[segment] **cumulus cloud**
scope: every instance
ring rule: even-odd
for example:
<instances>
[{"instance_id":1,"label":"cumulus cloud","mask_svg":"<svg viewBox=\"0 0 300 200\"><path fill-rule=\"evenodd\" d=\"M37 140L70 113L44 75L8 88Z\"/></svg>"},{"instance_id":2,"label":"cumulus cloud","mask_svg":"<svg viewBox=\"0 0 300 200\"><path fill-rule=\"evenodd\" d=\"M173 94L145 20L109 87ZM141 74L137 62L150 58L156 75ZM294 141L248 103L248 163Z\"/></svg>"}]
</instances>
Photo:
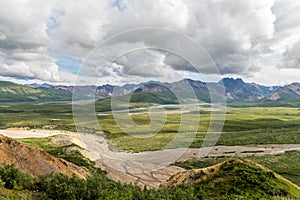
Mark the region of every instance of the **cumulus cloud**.
<instances>
[{"instance_id":1,"label":"cumulus cloud","mask_svg":"<svg viewBox=\"0 0 300 200\"><path fill-rule=\"evenodd\" d=\"M165 7L160 7L155 4L147 7L151 11L152 15L149 12L149 20L142 16L145 12L143 5L138 3L126 4L126 10L121 12L117 18L120 23L111 23L121 25L117 28L111 27L110 33L117 32L124 29L147 26L171 27L176 30L182 31L189 35L205 48L213 60L219 68L219 71L223 74L233 74L238 73L244 75L253 74L261 69L260 60L262 58L261 54L268 51L264 45L265 40L272 38L273 32L273 23L275 18L271 11L272 1L263 4L256 1L250 1L247 6L241 3L237 3L233 1L221 1L215 2L207 1L202 4L195 4L195 2L185 2L184 7L181 1L176 1L174 7L183 9L181 13L186 13L178 18L183 22L175 26L176 13L169 12L169 18L165 18L157 14ZM142 43L146 46L165 43L164 47L173 47L182 48L177 40L168 34L158 34L155 36L152 32L148 33L144 32L141 38L140 34L123 36L122 40L116 41L115 52L123 48L119 46L131 44L133 49L135 44ZM189 64L178 59L170 65L170 55L164 62L175 70L179 70L196 71ZM204 66L200 72L207 73L216 73L212 70L210 65ZM138 22L136 27L130 22ZM109 53L104 55L109 57ZM191 51L190 54L195 53ZM138 18L133 16L139 16ZM132 62L135 62L133 58Z\"/></svg>"},{"instance_id":2,"label":"cumulus cloud","mask_svg":"<svg viewBox=\"0 0 300 200\"><path fill-rule=\"evenodd\" d=\"M286 68L300 68L300 38L299 34L300 30L300 12L299 14L300 6L300 1L285 0L287 1L281 0L277 0L274 5L272 9L275 14L277 19L274 25L276 30L274 40L271 45L273 49L277 50L278 52L282 52L284 58L276 66L281 69Z\"/></svg>"},{"instance_id":3,"label":"cumulus cloud","mask_svg":"<svg viewBox=\"0 0 300 200\"><path fill-rule=\"evenodd\" d=\"M282 68L300 68L300 41L296 42L291 48L286 50L286 52L282 55L284 55L284 59L277 65L277 67Z\"/></svg>"},{"instance_id":4,"label":"cumulus cloud","mask_svg":"<svg viewBox=\"0 0 300 200\"><path fill-rule=\"evenodd\" d=\"M60 80L58 76L53 74L58 74L58 69L57 65L53 64L50 63L52 62L32 62L28 63L20 62L15 62L11 64L2 64L0 68L1 70L1 76L13 77L23 79L38 79L48 81L58 81Z\"/></svg>"},{"instance_id":5,"label":"cumulus cloud","mask_svg":"<svg viewBox=\"0 0 300 200\"><path fill-rule=\"evenodd\" d=\"M110 18L114 14L115 10L111 5L111 1L98 1L88 0L84 2L75 2L71 0L64 0L58 2L55 8L56 12L52 14L53 19L59 26L50 30L49 34L57 39L53 42L57 42L58 47L62 50L68 47L80 46L82 48L88 48L89 50L94 47L97 42L101 40L110 28L111 24Z\"/></svg>"},{"instance_id":6,"label":"cumulus cloud","mask_svg":"<svg viewBox=\"0 0 300 200\"><path fill-rule=\"evenodd\" d=\"M0 3L0 68L0 76L14 77L22 79L38 79L50 81L56 81L59 79L58 72L58 67L55 63L55 58L52 57L46 49L50 42L47 32L47 22L51 12L53 5L45 4L44 2L32 0L26 1L7 1L1 0Z\"/></svg>"},{"instance_id":7,"label":"cumulus cloud","mask_svg":"<svg viewBox=\"0 0 300 200\"><path fill-rule=\"evenodd\" d=\"M299 1L287 0L276 0L272 8L273 13L277 14L276 15L276 21L274 22L275 34L275 39L277 39L278 40L272 44L278 46L279 46L279 48L285 47L287 45L293 44L294 41L299 39L300 23L300 19L299 21L300 15L299 11L300 7L300 3Z\"/></svg>"},{"instance_id":8,"label":"cumulus cloud","mask_svg":"<svg viewBox=\"0 0 300 200\"><path fill-rule=\"evenodd\" d=\"M132 77L139 76L143 77L156 78L160 77L169 78L176 77L176 71L170 66L165 63L165 55L163 51L144 49L139 51L135 51L124 55L117 59L113 64L113 68L117 67L115 71L117 71L121 77L123 75L130 76L134 76Z\"/></svg>"},{"instance_id":9,"label":"cumulus cloud","mask_svg":"<svg viewBox=\"0 0 300 200\"><path fill-rule=\"evenodd\" d=\"M274 1L263 2L259 1L236 2L232 0L230 1L206 1L200 2L175 0L177 1L161 1L157 2L151 1L142 2L133 0L127 2L126 7L122 12L117 12L115 17L112 18L109 34L115 33L132 28L145 27L168 27L185 33L195 39L208 53L219 68L219 71L223 74L239 74L248 75L259 70L261 66L259 62L262 53L267 50L263 49L263 45L264 41L272 38L274 30L273 24L276 19L271 10ZM123 36L122 41L116 41L117 45L124 44L144 43L145 46L151 46L156 44L160 44L165 47L171 47L183 48L177 44L176 38L172 38L172 35L166 34L157 34L156 38L153 33L145 33L142 35L129 35ZM179 70L196 71L189 64L179 61L170 65L171 59L166 56L165 64L171 66L175 70ZM202 66L201 73L215 73L210 65L206 66ZM147 55L141 58L147 58ZM135 59L131 59L133 63Z\"/></svg>"},{"instance_id":10,"label":"cumulus cloud","mask_svg":"<svg viewBox=\"0 0 300 200\"><path fill-rule=\"evenodd\" d=\"M229 0L225 1L207 1L203 4L198 4L193 1L188 1L188 3L195 14L199 27L196 37L201 44L205 47L212 58L219 67L222 74L228 74L232 73L241 74L250 74L257 71L259 68L259 62L261 54L263 53L262 44L273 36L273 22L275 21L275 17L271 11L273 1L248 1L244 2L240 1Z\"/></svg>"},{"instance_id":11,"label":"cumulus cloud","mask_svg":"<svg viewBox=\"0 0 300 200\"><path fill-rule=\"evenodd\" d=\"M225 0L205 0L201 1L187 0L165 0L151 1L129 0L79 1L66 0L46 2L41 2L36 0L18 1L8 1L0 0L0 76L18 77L25 79L37 79L52 81L62 81L61 71L65 71L64 66L59 66L56 55L63 54L77 57L85 64L80 75L95 77L102 75L106 76L121 77L126 75L128 79L150 78L157 77L177 77L178 74L200 72L206 74L232 74L250 77L254 76L263 71L265 59L274 55L283 54L283 59L276 66L280 68L293 68L299 66L299 45L300 17L299 13L300 3L292 0L251 0L247 1ZM117 37L94 51L86 61L85 58L90 52L104 41L123 31L144 27L158 27L171 29L185 34L200 45L204 50L200 53L177 36L166 31L157 32L141 30ZM188 61L202 60L201 66L193 66ZM155 49L148 50L152 47L163 47ZM186 53L188 57L179 57ZM219 69L213 69L214 63Z\"/></svg>"}]
</instances>

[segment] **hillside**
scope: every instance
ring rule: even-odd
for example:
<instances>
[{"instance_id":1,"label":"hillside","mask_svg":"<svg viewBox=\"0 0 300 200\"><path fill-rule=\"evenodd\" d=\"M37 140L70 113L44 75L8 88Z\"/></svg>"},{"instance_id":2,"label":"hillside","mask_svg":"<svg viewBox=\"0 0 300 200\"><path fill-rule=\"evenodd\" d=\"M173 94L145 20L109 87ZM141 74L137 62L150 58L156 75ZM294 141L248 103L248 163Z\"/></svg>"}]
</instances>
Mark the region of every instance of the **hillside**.
<instances>
[{"instance_id":1,"label":"hillside","mask_svg":"<svg viewBox=\"0 0 300 200\"><path fill-rule=\"evenodd\" d=\"M114 110L121 110L131 108L143 107L147 107L152 104L178 104L178 102L174 94L170 92L161 93L155 92L145 92L137 90L139 91L135 92L130 96L128 95L129 94L115 97L108 97L101 99L96 102L96 111L98 112L111 111L111 105L112 99L114 102ZM130 98L130 103L128 107L128 101Z\"/></svg>"},{"instance_id":2,"label":"hillside","mask_svg":"<svg viewBox=\"0 0 300 200\"><path fill-rule=\"evenodd\" d=\"M280 88L280 89L273 93L269 95L264 98L265 100L278 101L287 100L295 98L299 98L300 96L300 83L293 83L291 84Z\"/></svg>"},{"instance_id":3,"label":"hillside","mask_svg":"<svg viewBox=\"0 0 300 200\"><path fill-rule=\"evenodd\" d=\"M12 102L33 101L51 101L66 100L71 99L71 94L69 93L62 92L58 90L53 90L46 88L41 89L37 89L29 87L23 85L5 81L0 81L0 102Z\"/></svg>"},{"instance_id":4,"label":"hillside","mask_svg":"<svg viewBox=\"0 0 300 200\"><path fill-rule=\"evenodd\" d=\"M85 169L77 166L71 163L61 159L56 158L45 152L25 145L20 143L13 139L0 135L0 165L13 164L19 169L23 172L28 173L34 176L39 175L43 175L48 174L52 172L57 172L62 173L68 175L75 175L81 178L83 178L90 173Z\"/></svg>"},{"instance_id":5,"label":"hillside","mask_svg":"<svg viewBox=\"0 0 300 200\"><path fill-rule=\"evenodd\" d=\"M157 190L146 188L142 189L135 185L130 185L118 183L110 180L103 174L94 174L84 179L80 179L76 176L72 177L55 173L39 177L31 178L19 172L13 167L6 165L0 167L0 186L5 187L0 189L0 198L11 199L31 199L31 197L35 199L129 199L153 200L158 199L179 199L183 200L198 199L264 199L275 199L282 200L284 199L295 200L300 198L300 192L299 187L262 166L250 161L237 159L226 161L206 168L182 171L172 177ZM23 181L28 179L28 183Z\"/></svg>"},{"instance_id":6,"label":"hillside","mask_svg":"<svg viewBox=\"0 0 300 200\"><path fill-rule=\"evenodd\" d=\"M161 186L163 188L178 187L182 186L187 187L196 187L200 191L206 191L208 197L212 197L216 198L226 195L233 197L243 196L245 198L253 199L255 198L260 199L264 198L271 199L275 197L287 197L291 199L300 199L300 188L294 184L268 169L251 161L236 159L232 159L209 167L198 169L186 170L171 177L165 184Z\"/></svg>"},{"instance_id":7,"label":"hillside","mask_svg":"<svg viewBox=\"0 0 300 200\"><path fill-rule=\"evenodd\" d=\"M37 100L40 98L46 98L47 96L48 95L44 92L40 90L33 89L22 85L13 83L11 82L1 81L0 84L0 92L1 96L0 97L0 101L20 101Z\"/></svg>"}]
</instances>

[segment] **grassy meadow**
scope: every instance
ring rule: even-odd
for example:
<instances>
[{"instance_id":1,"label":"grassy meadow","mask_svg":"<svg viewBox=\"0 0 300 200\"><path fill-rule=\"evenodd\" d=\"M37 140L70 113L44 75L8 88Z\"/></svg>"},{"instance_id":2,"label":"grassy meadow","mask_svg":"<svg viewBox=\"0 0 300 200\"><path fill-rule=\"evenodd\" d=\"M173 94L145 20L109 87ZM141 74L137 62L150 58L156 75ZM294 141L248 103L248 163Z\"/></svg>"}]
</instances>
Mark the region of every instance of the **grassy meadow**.
<instances>
[{"instance_id":1,"label":"grassy meadow","mask_svg":"<svg viewBox=\"0 0 300 200\"><path fill-rule=\"evenodd\" d=\"M267 144L296 144L300 143L300 123L299 119L300 115L300 109L296 108L285 108L281 107L277 108L253 107L255 108L232 108L227 110L223 131L216 145L244 145ZM115 122L113 116L109 115L105 116L99 116L99 122L101 126L106 132L110 140L114 145L118 146L124 150L138 152L138 151L155 150L162 148L172 140L178 132L181 116L181 114L169 114L162 130L152 137L146 138L140 138L148 133L146 128L143 132L132 133L129 135L122 131ZM211 114L208 112L201 112L198 130L193 142L190 147L195 148L201 147L203 141L206 135L211 119ZM149 114L135 114L131 117L139 126L147 126L149 123ZM181 141L183 143L190 138L194 136L192 132L195 129L185 124L184 130L186 131L184 136ZM195 122L197 115L192 113L186 113L185 116ZM160 117L153 114L153 118ZM174 145L181 146L180 142Z\"/></svg>"},{"instance_id":2,"label":"grassy meadow","mask_svg":"<svg viewBox=\"0 0 300 200\"><path fill-rule=\"evenodd\" d=\"M136 132L133 128L129 135L121 129L116 122L110 112L104 112L107 114L97 116L100 126L106 134L112 145L120 149L127 151L135 152L161 149L172 141L180 129L180 139L173 143L168 147L179 147L193 138L195 138L189 147L196 148L201 147L211 121L211 113L208 111L201 110L199 124L196 128L193 122L197 121L199 114L194 111L182 114L168 114L165 123L160 131L149 138L148 136L152 133L148 126L151 121L148 113L139 113L137 110L130 115L132 119L140 128ZM228 108L226 112L226 118L221 136L218 140L217 145L244 145L267 144L283 144L300 143L300 108L276 107L247 107L245 108ZM75 131L76 128L74 124L71 104L38 104L26 103L24 104L1 104L0 111L0 128L3 129L13 127L22 127L52 129ZM152 114L152 118L154 122L160 118L162 114ZM173 106L169 106L166 110L173 111L179 107ZM187 121L183 126L179 126L183 117ZM96 105L96 111L105 109ZM143 104L141 105L131 105L137 107L142 107L147 105ZM126 128L130 130L130 126Z\"/></svg>"},{"instance_id":3,"label":"grassy meadow","mask_svg":"<svg viewBox=\"0 0 300 200\"><path fill-rule=\"evenodd\" d=\"M74 131L76 130L74 124L72 112L72 108L70 104L50 104L28 103L21 104L17 103L6 104L2 103L0 106L0 128L3 129L13 127L18 127L43 128L51 128L61 130L67 130Z\"/></svg>"}]
</instances>

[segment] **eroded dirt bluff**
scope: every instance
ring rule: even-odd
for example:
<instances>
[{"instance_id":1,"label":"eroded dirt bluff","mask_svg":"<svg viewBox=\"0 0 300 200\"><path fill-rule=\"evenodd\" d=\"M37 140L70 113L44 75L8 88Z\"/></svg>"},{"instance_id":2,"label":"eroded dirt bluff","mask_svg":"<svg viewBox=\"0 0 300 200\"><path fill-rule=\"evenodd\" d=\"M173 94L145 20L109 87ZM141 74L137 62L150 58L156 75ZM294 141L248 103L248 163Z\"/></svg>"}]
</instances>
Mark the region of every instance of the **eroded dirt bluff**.
<instances>
[{"instance_id":1,"label":"eroded dirt bluff","mask_svg":"<svg viewBox=\"0 0 300 200\"><path fill-rule=\"evenodd\" d=\"M13 139L0 135L0 165L9 164L13 164L22 171L30 174L34 176L39 175L44 175L49 173L54 172L62 173L68 175L75 175L80 178L84 178L90 174L86 169L77 166L73 164L62 159L56 158L47 153L42 151L35 148L30 147L20 143Z\"/></svg>"}]
</instances>

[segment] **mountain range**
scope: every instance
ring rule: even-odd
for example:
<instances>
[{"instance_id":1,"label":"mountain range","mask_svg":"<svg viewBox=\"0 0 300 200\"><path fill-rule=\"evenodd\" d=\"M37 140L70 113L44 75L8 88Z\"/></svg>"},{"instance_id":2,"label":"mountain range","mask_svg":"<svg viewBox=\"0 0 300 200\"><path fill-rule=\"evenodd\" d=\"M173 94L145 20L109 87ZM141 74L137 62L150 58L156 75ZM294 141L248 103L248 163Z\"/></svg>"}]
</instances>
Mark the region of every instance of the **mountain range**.
<instances>
[{"instance_id":1,"label":"mountain range","mask_svg":"<svg viewBox=\"0 0 300 200\"><path fill-rule=\"evenodd\" d=\"M206 83L198 80L186 79L170 83L164 82L166 83L151 81L138 84L128 84L121 86L110 85L108 84L100 86L91 85L79 86L72 86L44 84L31 84L23 85L4 81L0 81L0 101L3 102L36 101L70 101L74 90L78 91L83 99L90 98L90 93L86 91L92 91L95 95L97 99L101 99L113 96L121 96L133 93L136 99L147 101L147 97L150 93L158 98L163 95L165 99L166 95L170 100L177 97L175 96L182 96L187 99L192 98L195 94L198 99L204 102L210 102L210 96L225 97L228 102L244 102L267 101L283 101L300 98L300 83L294 83L284 86L266 86L254 83L245 83L242 79L224 78L218 82L210 82ZM224 85L225 93L222 90L222 84ZM147 94L145 98L139 96L144 96Z\"/></svg>"}]
</instances>

